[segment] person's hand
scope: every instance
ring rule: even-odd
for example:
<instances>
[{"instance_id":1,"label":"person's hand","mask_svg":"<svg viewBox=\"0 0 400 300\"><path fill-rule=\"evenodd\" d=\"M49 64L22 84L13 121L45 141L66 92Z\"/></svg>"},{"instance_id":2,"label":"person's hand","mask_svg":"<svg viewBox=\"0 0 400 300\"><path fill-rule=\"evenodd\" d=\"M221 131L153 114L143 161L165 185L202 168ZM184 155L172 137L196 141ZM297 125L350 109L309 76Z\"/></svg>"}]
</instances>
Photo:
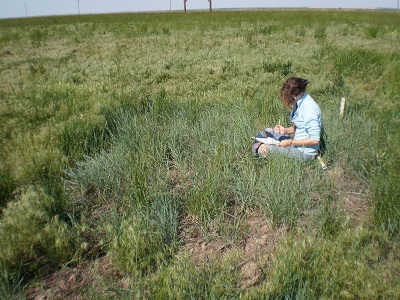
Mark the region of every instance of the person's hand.
<instances>
[{"instance_id":1,"label":"person's hand","mask_svg":"<svg viewBox=\"0 0 400 300\"><path fill-rule=\"evenodd\" d=\"M274 132L278 133L279 134L285 134L285 129L284 127L280 125L276 125L274 128Z\"/></svg>"},{"instance_id":2,"label":"person's hand","mask_svg":"<svg viewBox=\"0 0 400 300\"><path fill-rule=\"evenodd\" d=\"M288 147L292 145L292 140L290 139L285 139L287 140L282 140L278 145L278 146L283 147Z\"/></svg>"}]
</instances>

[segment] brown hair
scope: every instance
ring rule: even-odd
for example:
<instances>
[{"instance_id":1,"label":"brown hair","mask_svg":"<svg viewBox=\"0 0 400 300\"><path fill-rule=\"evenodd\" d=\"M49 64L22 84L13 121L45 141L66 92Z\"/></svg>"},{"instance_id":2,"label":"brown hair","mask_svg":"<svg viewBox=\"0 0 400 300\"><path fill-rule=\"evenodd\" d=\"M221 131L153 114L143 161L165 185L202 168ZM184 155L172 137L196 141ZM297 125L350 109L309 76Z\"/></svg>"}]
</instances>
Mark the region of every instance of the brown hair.
<instances>
[{"instance_id":1,"label":"brown hair","mask_svg":"<svg viewBox=\"0 0 400 300\"><path fill-rule=\"evenodd\" d=\"M285 83L283 85L280 91L280 95L284 106L288 108L288 109L292 109L293 105L295 102L294 98L298 95L305 91L307 86L309 82L305 79L294 77L292 77L287 79Z\"/></svg>"}]
</instances>

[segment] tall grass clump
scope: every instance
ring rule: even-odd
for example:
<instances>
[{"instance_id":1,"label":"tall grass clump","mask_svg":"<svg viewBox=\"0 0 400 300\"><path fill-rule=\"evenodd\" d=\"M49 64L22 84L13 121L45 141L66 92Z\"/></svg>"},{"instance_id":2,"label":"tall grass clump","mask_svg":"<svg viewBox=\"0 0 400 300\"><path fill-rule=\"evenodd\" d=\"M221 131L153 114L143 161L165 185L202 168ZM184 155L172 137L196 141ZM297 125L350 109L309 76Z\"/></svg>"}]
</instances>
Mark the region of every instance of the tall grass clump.
<instances>
[{"instance_id":1,"label":"tall grass clump","mask_svg":"<svg viewBox=\"0 0 400 300\"><path fill-rule=\"evenodd\" d=\"M0 275L1 273L0 282L0 299L19 299L23 297L23 292L22 294L23 286L23 275L20 271L20 268L15 268L11 270L9 267L5 266L3 262L0 265Z\"/></svg>"},{"instance_id":2,"label":"tall grass clump","mask_svg":"<svg viewBox=\"0 0 400 300\"><path fill-rule=\"evenodd\" d=\"M149 214L152 221L153 221L158 232L160 232L162 243L167 246L174 250L178 242L178 232L180 212L179 205L176 199L164 197L161 197L154 200L151 207Z\"/></svg>"},{"instance_id":3,"label":"tall grass clump","mask_svg":"<svg viewBox=\"0 0 400 300\"><path fill-rule=\"evenodd\" d=\"M307 167L301 162L294 163L288 159L281 159L277 157L271 157L268 162L267 166L260 167L259 175L259 179L262 183L258 190L258 195L260 203L267 208L271 222L274 226L278 227L283 224L291 227L295 227L302 214L309 206L311 202L311 192L314 186L311 182L307 180L306 172L313 172L312 167Z\"/></svg>"},{"instance_id":4,"label":"tall grass clump","mask_svg":"<svg viewBox=\"0 0 400 300\"><path fill-rule=\"evenodd\" d=\"M399 199L400 191L398 183L399 175L398 165L400 156L397 156L397 159L390 160L391 164L380 166L377 173L372 176L371 181L372 179L373 197L373 202L374 222L378 228L389 233L390 235L398 237L400 226L399 222L400 210L397 199Z\"/></svg>"},{"instance_id":5,"label":"tall grass clump","mask_svg":"<svg viewBox=\"0 0 400 300\"><path fill-rule=\"evenodd\" d=\"M365 29L365 33L366 37L372 39L377 37L379 32L379 27L377 26L369 26Z\"/></svg>"},{"instance_id":6,"label":"tall grass clump","mask_svg":"<svg viewBox=\"0 0 400 300\"><path fill-rule=\"evenodd\" d=\"M187 256L179 256L174 260L174 264L160 268L160 272L149 281L148 280L149 288L146 292L137 284L132 285L132 291L137 291L138 295L150 296L159 299L172 298L177 299L196 298L200 298L204 297L208 299L221 298L239 298L241 294L241 289L238 282L239 274L237 266L237 261L238 257L237 253L233 253L220 261L210 259L208 262L203 261L196 264Z\"/></svg>"},{"instance_id":7,"label":"tall grass clump","mask_svg":"<svg viewBox=\"0 0 400 300\"><path fill-rule=\"evenodd\" d=\"M145 216L140 216L141 212L139 210L135 215L124 219L115 230L115 236L111 243L109 253L119 268L124 271L133 274L138 271L150 271L160 265L165 257L165 251L162 239L161 233L156 229L154 224Z\"/></svg>"},{"instance_id":8,"label":"tall grass clump","mask_svg":"<svg viewBox=\"0 0 400 300\"><path fill-rule=\"evenodd\" d=\"M327 35L326 30L326 26L322 24L315 28L314 37L315 38L320 42L324 41L326 39Z\"/></svg>"},{"instance_id":9,"label":"tall grass clump","mask_svg":"<svg viewBox=\"0 0 400 300\"><path fill-rule=\"evenodd\" d=\"M101 232L107 233L109 237L105 239L110 246L110 251L122 270L129 272L136 270L151 269L152 264L163 258L169 250L175 248L177 241L177 230L179 214L178 204L174 198L163 194L166 187L165 175L167 171L163 158L164 154L160 142L163 138L157 130L157 126L152 118L158 119L157 115L152 117L153 109L148 113L144 113L141 117L133 111L119 112L114 121L118 130L112 135L109 150L101 152L78 163L68 174L69 182L75 188L76 200L71 203L70 209L75 210L79 208L78 214L82 216L82 222L94 231L100 233L92 238L99 243L102 239ZM90 195L90 202L82 202L83 195ZM120 217L115 217L114 211L121 213ZM98 212L93 211L93 205L98 208ZM100 212L100 219L93 215ZM165 173L159 173L163 168ZM138 236L131 236L134 232Z\"/></svg>"},{"instance_id":10,"label":"tall grass clump","mask_svg":"<svg viewBox=\"0 0 400 300\"><path fill-rule=\"evenodd\" d=\"M362 49L352 49L350 50L340 51L336 52L334 59L334 66L338 73L348 74L352 72L356 76L366 77L369 82L373 82L373 78L380 76L384 69L383 67L384 57L383 55L375 51L368 50ZM356 70L363 71L358 73L357 74Z\"/></svg>"},{"instance_id":11,"label":"tall grass clump","mask_svg":"<svg viewBox=\"0 0 400 300\"><path fill-rule=\"evenodd\" d=\"M9 203L3 213L2 220L0 226L1 246L0 258L6 269L11 270L16 267L18 262L24 262L24 273L31 267L34 267L34 262L40 259L47 261L52 265L57 266L68 261L74 254L74 248L72 234L66 221L64 216L62 215L63 209L59 207L63 203L56 203L57 200L45 194L41 188L30 187L23 191L21 195L17 201Z\"/></svg>"},{"instance_id":12,"label":"tall grass clump","mask_svg":"<svg viewBox=\"0 0 400 300\"><path fill-rule=\"evenodd\" d=\"M371 185L372 193L371 197L373 212L374 223L380 229L388 233L392 236L398 238L400 226L399 226L400 208L398 204L398 200L400 195L400 190L398 182L399 178L399 171L400 153L398 148L400 139L398 131L394 128L386 128L385 124L377 124L374 134L373 140L376 145L371 162ZM385 108L383 114L382 119L391 119L398 122L398 118L394 116L390 116L395 112L389 111ZM387 147L378 147L382 144L383 140ZM398 107L398 102L393 105ZM397 88L397 99L399 92Z\"/></svg>"},{"instance_id":13,"label":"tall grass clump","mask_svg":"<svg viewBox=\"0 0 400 300\"><path fill-rule=\"evenodd\" d=\"M63 129L59 136L59 144L63 154L67 156L70 162L72 163L86 155L93 155L97 153L101 150L108 147L109 133L108 125L104 117L95 116L91 116L85 119L78 117L72 117L64 124Z\"/></svg>"}]
</instances>

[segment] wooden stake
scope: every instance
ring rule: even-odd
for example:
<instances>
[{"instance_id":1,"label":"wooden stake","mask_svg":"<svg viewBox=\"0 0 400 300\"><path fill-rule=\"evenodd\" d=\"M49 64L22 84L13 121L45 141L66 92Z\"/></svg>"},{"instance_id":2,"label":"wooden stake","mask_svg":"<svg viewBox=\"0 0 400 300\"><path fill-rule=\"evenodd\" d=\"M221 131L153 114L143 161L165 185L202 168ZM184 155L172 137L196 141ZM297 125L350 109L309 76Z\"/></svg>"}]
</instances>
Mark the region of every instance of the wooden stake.
<instances>
[{"instance_id":1,"label":"wooden stake","mask_svg":"<svg viewBox=\"0 0 400 300\"><path fill-rule=\"evenodd\" d=\"M342 118L344 114L345 104L345 100L346 102L345 98L343 98L341 100L340 111L340 115Z\"/></svg>"}]
</instances>

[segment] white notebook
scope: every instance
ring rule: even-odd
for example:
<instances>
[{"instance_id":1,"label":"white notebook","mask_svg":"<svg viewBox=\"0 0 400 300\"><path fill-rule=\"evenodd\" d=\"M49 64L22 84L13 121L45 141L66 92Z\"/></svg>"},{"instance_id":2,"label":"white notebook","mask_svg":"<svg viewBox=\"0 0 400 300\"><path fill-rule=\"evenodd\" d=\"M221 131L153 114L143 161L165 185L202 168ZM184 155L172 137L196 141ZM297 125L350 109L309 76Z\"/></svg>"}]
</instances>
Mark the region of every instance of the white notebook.
<instances>
[{"instance_id":1,"label":"white notebook","mask_svg":"<svg viewBox=\"0 0 400 300\"><path fill-rule=\"evenodd\" d=\"M255 141L256 140L259 142L266 144L270 144L275 145L280 143L281 142L270 137L255 137Z\"/></svg>"}]
</instances>

